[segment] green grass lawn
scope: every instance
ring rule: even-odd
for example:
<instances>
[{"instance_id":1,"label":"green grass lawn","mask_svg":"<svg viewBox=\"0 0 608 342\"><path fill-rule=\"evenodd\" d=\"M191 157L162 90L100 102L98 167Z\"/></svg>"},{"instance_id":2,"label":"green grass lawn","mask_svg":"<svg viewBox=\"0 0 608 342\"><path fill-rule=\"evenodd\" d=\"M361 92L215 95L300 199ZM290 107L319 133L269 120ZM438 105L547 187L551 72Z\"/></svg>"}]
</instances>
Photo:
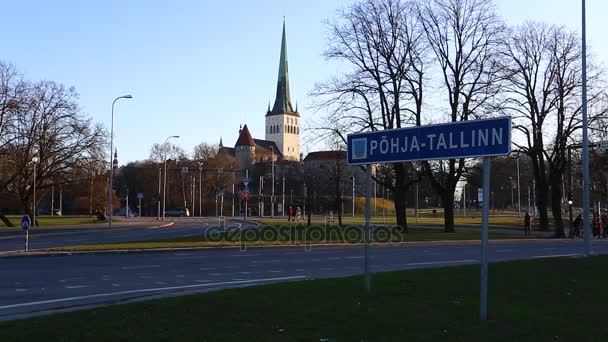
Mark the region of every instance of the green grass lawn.
<instances>
[{"instance_id":1,"label":"green grass lawn","mask_svg":"<svg viewBox=\"0 0 608 342\"><path fill-rule=\"evenodd\" d=\"M0 323L1 341L280 341L608 341L608 327L605 322L608 293L602 289L607 280L608 256L576 259L551 259L490 264L488 322L478 321L479 285L479 265L376 274L372 275L372 293L364 293L362 277L306 281L236 289L135 303Z\"/></svg>"},{"instance_id":2,"label":"green grass lawn","mask_svg":"<svg viewBox=\"0 0 608 342\"><path fill-rule=\"evenodd\" d=\"M266 226L258 230L238 231L238 232L190 236L147 241L137 241L64 247L45 249L47 251L86 251L124 249L144 249L233 246L293 245L328 243L342 243L346 245L357 244L363 242L363 234L360 226L341 229L336 226L327 227L317 226L308 227L295 225L287 226L274 224ZM373 241L379 243L390 243L423 241L458 240L480 240L480 232L464 232L446 233L440 230L410 229L408 233L403 233L386 228L374 229ZM520 235L496 234L490 233L490 239L520 238L524 239L529 237Z\"/></svg>"},{"instance_id":3,"label":"green grass lawn","mask_svg":"<svg viewBox=\"0 0 608 342\"><path fill-rule=\"evenodd\" d=\"M37 216L37 220L40 226L39 228L49 227L64 226L75 226L85 224L89 224L102 223L93 216L48 216ZM17 227L19 227L21 221L22 215L6 215L9 220ZM0 220L0 228L5 227L4 223Z\"/></svg>"}]
</instances>

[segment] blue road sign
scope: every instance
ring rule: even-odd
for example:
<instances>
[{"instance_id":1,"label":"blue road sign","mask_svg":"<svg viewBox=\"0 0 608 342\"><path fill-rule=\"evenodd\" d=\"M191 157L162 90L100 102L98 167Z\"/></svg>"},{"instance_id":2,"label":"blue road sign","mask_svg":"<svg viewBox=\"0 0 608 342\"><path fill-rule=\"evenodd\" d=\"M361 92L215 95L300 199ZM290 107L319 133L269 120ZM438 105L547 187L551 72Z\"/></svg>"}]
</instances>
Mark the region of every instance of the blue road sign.
<instances>
[{"instance_id":1,"label":"blue road sign","mask_svg":"<svg viewBox=\"0 0 608 342\"><path fill-rule=\"evenodd\" d=\"M507 155L511 153L511 117L502 117L493 119L475 120L425 126L351 134L347 136L348 156L348 164L355 165L409 161L441 159L450 159Z\"/></svg>"},{"instance_id":2,"label":"blue road sign","mask_svg":"<svg viewBox=\"0 0 608 342\"><path fill-rule=\"evenodd\" d=\"M138 192L137 194L137 198L139 199L143 199L144 196L142 192Z\"/></svg>"},{"instance_id":3,"label":"blue road sign","mask_svg":"<svg viewBox=\"0 0 608 342\"><path fill-rule=\"evenodd\" d=\"M21 223L22 230L26 231L30 228L31 222L31 220L29 216L28 215L24 215L22 218Z\"/></svg>"}]
</instances>

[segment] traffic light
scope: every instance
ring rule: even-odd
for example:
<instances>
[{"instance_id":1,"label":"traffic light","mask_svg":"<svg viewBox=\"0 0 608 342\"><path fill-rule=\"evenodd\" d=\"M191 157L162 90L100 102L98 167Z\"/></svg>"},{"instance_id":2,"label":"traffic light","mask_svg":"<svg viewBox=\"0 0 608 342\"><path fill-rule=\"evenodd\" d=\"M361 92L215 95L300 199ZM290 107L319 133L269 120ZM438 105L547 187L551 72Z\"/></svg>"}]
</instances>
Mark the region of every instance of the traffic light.
<instances>
[{"instance_id":1,"label":"traffic light","mask_svg":"<svg viewBox=\"0 0 608 342\"><path fill-rule=\"evenodd\" d=\"M571 205L573 204L573 197L572 192L569 192L568 197L568 204Z\"/></svg>"},{"instance_id":2,"label":"traffic light","mask_svg":"<svg viewBox=\"0 0 608 342\"><path fill-rule=\"evenodd\" d=\"M243 196L244 199L248 199L249 198L249 194L248 193L244 193Z\"/></svg>"}]
</instances>

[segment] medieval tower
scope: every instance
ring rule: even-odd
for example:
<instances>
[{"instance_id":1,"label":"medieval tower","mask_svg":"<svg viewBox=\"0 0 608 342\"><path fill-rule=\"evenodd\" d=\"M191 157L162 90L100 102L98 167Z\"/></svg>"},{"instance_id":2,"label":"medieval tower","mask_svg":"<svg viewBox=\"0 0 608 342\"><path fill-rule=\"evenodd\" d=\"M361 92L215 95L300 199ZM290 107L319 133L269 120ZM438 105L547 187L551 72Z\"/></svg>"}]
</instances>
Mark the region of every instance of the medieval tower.
<instances>
[{"instance_id":1,"label":"medieval tower","mask_svg":"<svg viewBox=\"0 0 608 342\"><path fill-rule=\"evenodd\" d=\"M294 111L290 97L286 40L285 21L283 23L282 39L279 64L279 68L275 102L271 110L269 105L266 115L266 130L265 139L274 142L278 147L285 159L297 160L300 156L300 115L297 110L297 105Z\"/></svg>"}]
</instances>

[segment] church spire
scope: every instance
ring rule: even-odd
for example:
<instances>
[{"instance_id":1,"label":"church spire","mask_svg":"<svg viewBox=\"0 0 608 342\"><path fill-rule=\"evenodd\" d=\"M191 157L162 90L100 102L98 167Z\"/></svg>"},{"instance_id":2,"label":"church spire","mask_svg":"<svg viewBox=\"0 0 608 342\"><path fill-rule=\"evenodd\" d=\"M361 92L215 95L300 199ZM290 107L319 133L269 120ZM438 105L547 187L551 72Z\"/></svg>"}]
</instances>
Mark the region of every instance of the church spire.
<instances>
[{"instance_id":1,"label":"church spire","mask_svg":"<svg viewBox=\"0 0 608 342\"><path fill-rule=\"evenodd\" d=\"M274 105L271 111L266 115L277 115L285 113L295 113L291 104L290 95L288 71L287 51L286 42L285 19L283 25L281 49L280 53L279 70L277 84L276 97Z\"/></svg>"}]
</instances>

